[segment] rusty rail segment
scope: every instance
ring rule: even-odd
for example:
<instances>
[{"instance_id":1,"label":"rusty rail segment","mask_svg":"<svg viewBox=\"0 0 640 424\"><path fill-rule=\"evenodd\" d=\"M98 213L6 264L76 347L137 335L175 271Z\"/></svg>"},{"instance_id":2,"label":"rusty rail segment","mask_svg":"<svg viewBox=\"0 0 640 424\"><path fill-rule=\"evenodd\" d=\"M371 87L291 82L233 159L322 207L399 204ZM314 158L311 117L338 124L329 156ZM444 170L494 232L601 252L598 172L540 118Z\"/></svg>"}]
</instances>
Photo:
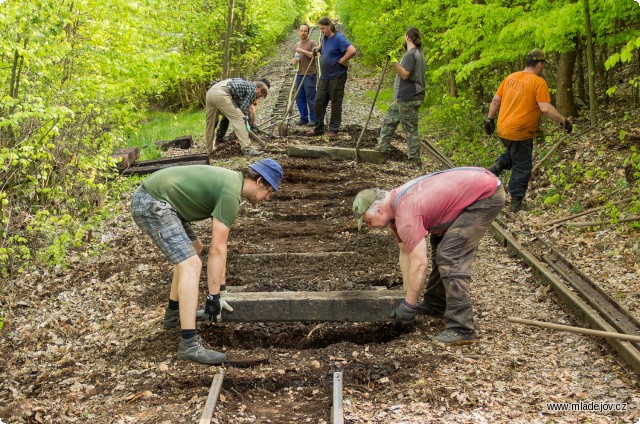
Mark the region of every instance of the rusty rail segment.
<instances>
[{"instance_id":1,"label":"rusty rail segment","mask_svg":"<svg viewBox=\"0 0 640 424\"><path fill-rule=\"evenodd\" d=\"M579 270L558 252L554 249L551 249L549 254L543 255L543 260L554 270L563 277L568 284L594 309L612 326L620 333L631 335L640 336L640 322L632 315L606 293L593 281ZM640 343L634 343L635 348L640 349Z\"/></svg>"},{"instance_id":2,"label":"rusty rail segment","mask_svg":"<svg viewBox=\"0 0 640 424\"><path fill-rule=\"evenodd\" d=\"M533 254L526 249L507 231L496 221L492 225L492 231L505 245L530 266L535 276L549 285L568 308L578 316L589 323L594 329L609 332L617 332L615 328L595 309L586 302L577 294L562 279L557 277L548 267ZM631 342L607 338L607 343L616 350L638 375L640 375L640 351Z\"/></svg>"}]
</instances>

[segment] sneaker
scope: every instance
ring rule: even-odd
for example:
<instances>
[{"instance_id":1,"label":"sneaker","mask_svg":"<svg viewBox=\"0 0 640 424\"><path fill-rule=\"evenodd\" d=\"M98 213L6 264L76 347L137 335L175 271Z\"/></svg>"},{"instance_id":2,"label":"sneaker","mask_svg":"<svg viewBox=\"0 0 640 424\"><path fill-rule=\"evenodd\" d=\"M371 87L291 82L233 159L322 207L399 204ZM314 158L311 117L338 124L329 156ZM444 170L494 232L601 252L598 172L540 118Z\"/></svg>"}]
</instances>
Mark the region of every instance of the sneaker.
<instances>
[{"instance_id":1,"label":"sneaker","mask_svg":"<svg viewBox=\"0 0 640 424\"><path fill-rule=\"evenodd\" d=\"M334 138L338 136L336 135L338 135L336 131L331 131L330 129L327 133L327 136L331 138Z\"/></svg>"},{"instance_id":2,"label":"sneaker","mask_svg":"<svg viewBox=\"0 0 640 424\"><path fill-rule=\"evenodd\" d=\"M315 127L315 122L310 122L306 124L306 126L311 127Z\"/></svg>"},{"instance_id":3,"label":"sneaker","mask_svg":"<svg viewBox=\"0 0 640 424\"><path fill-rule=\"evenodd\" d=\"M295 124L295 125L300 126L308 126L309 123L307 122L301 121L297 121Z\"/></svg>"},{"instance_id":4,"label":"sneaker","mask_svg":"<svg viewBox=\"0 0 640 424\"><path fill-rule=\"evenodd\" d=\"M262 155L266 152L252 148L248 148L250 149L245 149L243 150L243 154L246 156L257 156Z\"/></svg>"},{"instance_id":5,"label":"sneaker","mask_svg":"<svg viewBox=\"0 0 640 424\"><path fill-rule=\"evenodd\" d=\"M179 310L173 310L166 308L164 317L163 322L163 328L168 330L174 328L179 327L180 323ZM204 309L198 309L196 312L196 321L204 321L205 317Z\"/></svg>"},{"instance_id":6,"label":"sneaker","mask_svg":"<svg viewBox=\"0 0 640 424\"><path fill-rule=\"evenodd\" d=\"M463 334L456 331L452 329L447 329L438 335L433 337L435 341L443 344L447 344L451 345L456 344L464 344L471 343L477 339L475 332L468 334Z\"/></svg>"},{"instance_id":7,"label":"sneaker","mask_svg":"<svg viewBox=\"0 0 640 424\"><path fill-rule=\"evenodd\" d=\"M437 310L432 306L424 301L420 303L419 303L416 308L416 313L422 315L426 315L439 318L443 318L445 314L443 310L442 312L438 310Z\"/></svg>"},{"instance_id":8,"label":"sneaker","mask_svg":"<svg viewBox=\"0 0 640 424\"><path fill-rule=\"evenodd\" d=\"M311 130L306 133L306 136L314 137L315 136L319 136L323 135L323 132L318 132L314 130Z\"/></svg>"},{"instance_id":9,"label":"sneaker","mask_svg":"<svg viewBox=\"0 0 640 424\"><path fill-rule=\"evenodd\" d=\"M199 335L195 336L195 337L188 339L181 338L177 354L177 360L189 360L202 363L218 365L226 362L226 354L209 349Z\"/></svg>"}]
</instances>

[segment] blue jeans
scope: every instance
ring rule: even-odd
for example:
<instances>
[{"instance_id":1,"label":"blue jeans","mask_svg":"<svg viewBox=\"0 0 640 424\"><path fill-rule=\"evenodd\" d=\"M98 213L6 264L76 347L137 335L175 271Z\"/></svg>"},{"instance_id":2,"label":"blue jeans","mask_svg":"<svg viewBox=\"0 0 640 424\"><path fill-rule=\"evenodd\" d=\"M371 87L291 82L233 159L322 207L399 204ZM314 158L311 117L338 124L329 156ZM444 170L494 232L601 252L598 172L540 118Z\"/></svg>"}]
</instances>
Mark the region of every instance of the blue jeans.
<instances>
[{"instance_id":1,"label":"blue jeans","mask_svg":"<svg viewBox=\"0 0 640 424\"><path fill-rule=\"evenodd\" d=\"M302 81L302 86L300 89L296 98L296 102L300 115L300 121L304 123L312 122L315 123L315 115L314 110L316 98L316 84L317 74L308 75L301 81L304 75L297 75L295 89L297 90L301 82Z\"/></svg>"},{"instance_id":2,"label":"blue jeans","mask_svg":"<svg viewBox=\"0 0 640 424\"><path fill-rule=\"evenodd\" d=\"M512 173L509 183L509 192L512 197L524 197L526 193L532 170L532 161L533 139L529 139L520 141L515 141L499 138L506 148L504 152L496 161L499 165L501 169L511 169Z\"/></svg>"}]
</instances>

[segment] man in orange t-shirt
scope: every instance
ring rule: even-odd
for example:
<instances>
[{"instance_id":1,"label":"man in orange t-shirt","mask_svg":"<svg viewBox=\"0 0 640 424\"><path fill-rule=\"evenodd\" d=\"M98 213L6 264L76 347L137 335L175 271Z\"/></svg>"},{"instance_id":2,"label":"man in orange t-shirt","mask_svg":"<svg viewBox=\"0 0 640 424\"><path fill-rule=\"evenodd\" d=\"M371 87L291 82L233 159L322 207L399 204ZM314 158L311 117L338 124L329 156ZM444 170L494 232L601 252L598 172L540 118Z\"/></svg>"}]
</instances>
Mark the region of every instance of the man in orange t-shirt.
<instances>
[{"instance_id":1,"label":"man in orange t-shirt","mask_svg":"<svg viewBox=\"0 0 640 424\"><path fill-rule=\"evenodd\" d=\"M492 100L484 127L487 134L491 135L495 129L495 117L499 110L498 135L505 148L504 152L489 169L498 177L505 169L513 169L509 183L509 192L511 196L511 210L517 212L523 208L523 201L531 175L533 140L537 131L542 113L547 117L562 124L568 134L572 131L572 125L570 121L559 113L551 103L548 86L545 80L540 77L546 62L544 53L539 49L535 49L528 53L525 59L525 69L511 74L503 80Z\"/></svg>"}]
</instances>

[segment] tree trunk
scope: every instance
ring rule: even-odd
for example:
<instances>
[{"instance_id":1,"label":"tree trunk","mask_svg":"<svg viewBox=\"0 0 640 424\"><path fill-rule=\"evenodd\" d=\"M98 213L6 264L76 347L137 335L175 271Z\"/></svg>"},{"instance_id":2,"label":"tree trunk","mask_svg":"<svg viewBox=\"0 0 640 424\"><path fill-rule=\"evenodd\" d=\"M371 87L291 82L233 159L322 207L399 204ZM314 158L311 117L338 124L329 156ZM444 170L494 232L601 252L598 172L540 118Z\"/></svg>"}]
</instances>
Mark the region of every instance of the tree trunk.
<instances>
[{"instance_id":1,"label":"tree trunk","mask_svg":"<svg viewBox=\"0 0 640 424\"><path fill-rule=\"evenodd\" d=\"M577 85L578 89L577 94L577 99L579 103L580 108L584 107L587 103L587 91L585 87L586 84L585 79L584 62L585 58L583 54L584 51L579 40L576 44L577 56L577 68L576 72L577 76Z\"/></svg>"},{"instance_id":2,"label":"tree trunk","mask_svg":"<svg viewBox=\"0 0 640 424\"><path fill-rule=\"evenodd\" d=\"M577 54L575 50L574 50L560 54L559 67L557 77L557 90L556 107L561 114L567 117L571 117L576 116L576 109L575 105L572 85L574 66Z\"/></svg>"},{"instance_id":3,"label":"tree trunk","mask_svg":"<svg viewBox=\"0 0 640 424\"><path fill-rule=\"evenodd\" d=\"M243 64L237 62L244 53L246 49L244 41L240 40L236 40L234 47L236 62L233 68L234 73L238 72L242 75L245 75L246 69L247 65L243 66ZM234 31L241 35L244 31L245 25L245 20L247 20L246 7L246 2L240 2L237 6L239 9L239 13L238 18L235 23Z\"/></svg>"},{"instance_id":4,"label":"tree trunk","mask_svg":"<svg viewBox=\"0 0 640 424\"><path fill-rule=\"evenodd\" d=\"M449 96L453 97L457 97L458 96L457 85L455 78L455 74L451 71L447 73L447 82L448 92Z\"/></svg>"},{"instance_id":5,"label":"tree trunk","mask_svg":"<svg viewBox=\"0 0 640 424\"><path fill-rule=\"evenodd\" d=\"M587 45L588 78L589 84L589 93L590 115L590 120L591 126L597 126L597 102L594 76L595 72L594 55L594 50L590 18L589 0L584 0L584 8L585 30Z\"/></svg>"},{"instance_id":6,"label":"tree trunk","mask_svg":"<svg viewBox=\"0 0 640 424\"><path fill-rule=\"evenodd\" d=\"M227 27L225 39L223 49L223 62L221 79L228 79L230 72L230 40L233 32L234 24L233 25L234 18L235 0L230 0L229 7L227 22Z\"/></svg>"}]
</instances>

